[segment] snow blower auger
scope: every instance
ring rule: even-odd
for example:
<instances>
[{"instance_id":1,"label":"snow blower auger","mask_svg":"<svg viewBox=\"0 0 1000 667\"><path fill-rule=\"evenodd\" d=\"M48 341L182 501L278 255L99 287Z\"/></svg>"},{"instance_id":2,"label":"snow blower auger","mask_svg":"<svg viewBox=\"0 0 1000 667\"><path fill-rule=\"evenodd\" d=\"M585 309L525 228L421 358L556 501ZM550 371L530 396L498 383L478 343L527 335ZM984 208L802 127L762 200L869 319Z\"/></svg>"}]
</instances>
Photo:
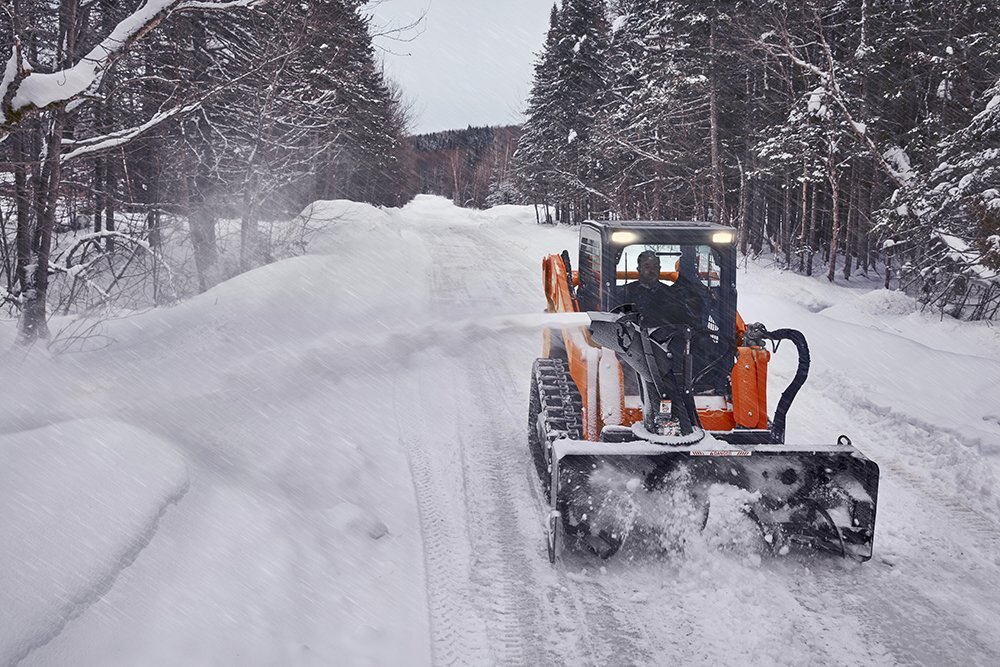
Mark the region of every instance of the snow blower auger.
<instances>
[{"instance_id":1,"label":"snow blower auger","mask_svg":"<svg viewBox=\"0 0 1000 667\"><path fill-rule=\"evenodd\" d=\"M568 251L543 259L543 279L548 312L588 312L591 324L544 332L543 355L532 369L528 420L529 446L548 505L547 540L550 561L555 561L563 534L605 559L618 551L626 540L667 535L704 527L710 513L709 498L720 489L735 491L741 514L757 524L760 543L780 555L792 547L825 550L862 561L872 556L879 470L842 435L834 444L785 444L785 419L794 398L807 378L810 360L806 338L798 331L745 324L737 311L735 229L702 222L586 222L581 224L578 271L572 270ZM798 351L798 370L768 419L766 390L769 343L776 347L786 340Z\"/></svg>"}]
</instances>

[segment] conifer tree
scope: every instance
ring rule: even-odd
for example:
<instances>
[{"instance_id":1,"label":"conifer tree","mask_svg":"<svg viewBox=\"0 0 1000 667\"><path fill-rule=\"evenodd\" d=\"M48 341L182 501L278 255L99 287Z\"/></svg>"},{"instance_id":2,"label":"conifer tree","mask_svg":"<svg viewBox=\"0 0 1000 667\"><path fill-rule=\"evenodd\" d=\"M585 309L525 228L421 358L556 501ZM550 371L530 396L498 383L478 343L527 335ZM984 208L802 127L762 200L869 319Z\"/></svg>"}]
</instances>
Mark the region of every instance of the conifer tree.
<instances>
[{"instance_id":1,"label":"conifer tree","mask_svg":"<svg viewBox=\"0 0 1000 667\"><path fill-rule=\"evenodd\" d=\"M592 160L589 146L592 130L607 86L608 76L606 57L608 34L605 0L566 0L560 10L554 10L546 44L538 61L522 139L524 150L519 149L518 172L529 193L542 193L556 203L559 219L576 222L589 215L594 206L594 198L605 199L594 186L597 166Z\"/></svg>"},{"instance_id":2,"label":"conifer tree","mask_svg":"<svg viewBox=\"0 0 1000 667\"><path fill-rule=\"evenodd\" d=\"M553 5L550 15L549 29L542 49L536 58L533 83L531 89L521 136L513 158L515 178L518 188L526 198L536 204L543 204L545 211L544 222L551 222L549 204L553 201L555 168L558 152L556 134L553 122L556 117L559 101L557 97L559 76L556 66L556 45L559 39L558 23L559 11L557 6Z\"/></svg>"}]
</instances>

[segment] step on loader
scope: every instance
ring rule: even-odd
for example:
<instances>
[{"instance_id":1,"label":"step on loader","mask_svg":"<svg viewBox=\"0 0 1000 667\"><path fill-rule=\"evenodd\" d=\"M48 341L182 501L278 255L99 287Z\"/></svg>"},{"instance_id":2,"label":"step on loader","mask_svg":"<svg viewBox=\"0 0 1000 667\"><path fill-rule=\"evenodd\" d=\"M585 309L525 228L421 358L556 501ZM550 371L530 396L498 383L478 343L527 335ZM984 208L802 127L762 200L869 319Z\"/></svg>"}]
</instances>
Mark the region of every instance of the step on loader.
<instances>
[{"instance_id":1,"label":"step on loader","mask_svg":"<svg viewBox=\"0 0 1000 667\"><path fill-rule=\"evenodd\" d=\"M548 556L553 563L566 537L607 559L629 539L651 539L662 546L682 530L705 528L712 498L727 490L738 495L740 512L757 526L761 544L781 555L794 548L827 550L862 561L871 558L880 470L842 435L834 443L786 444L785 420L794 399L807 377L811 357L801 332L745 323L737 311L735 229L705 222L589 221L581 224L578 269L573 271L568 251L543 258L542 273L548 313L587 312L590 325L545 330L542 355L532 369L528 421L529 446L548 506L547 535ZM767 371L771 350L784 340L798 352L797 373L782 393L771 417L767 410Z\"/></svg>"}]
</instances>

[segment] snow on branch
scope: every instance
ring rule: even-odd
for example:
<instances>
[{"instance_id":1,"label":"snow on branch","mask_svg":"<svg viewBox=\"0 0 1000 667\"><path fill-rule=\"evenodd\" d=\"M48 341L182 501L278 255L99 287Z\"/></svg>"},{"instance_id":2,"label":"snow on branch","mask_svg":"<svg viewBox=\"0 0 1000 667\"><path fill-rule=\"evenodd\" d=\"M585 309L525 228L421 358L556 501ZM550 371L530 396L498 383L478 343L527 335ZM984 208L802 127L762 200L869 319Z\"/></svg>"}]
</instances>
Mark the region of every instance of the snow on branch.
<instances>
[{"instance_id":1,"label":"snow on branch","mask_svg":"<svg viewBox=\"0 0 1000 667\"><path fill-rule=\"evenodd\" d=\"M71 145L76 147L62 155L62 160L67 160L98 152L115 148L128 142L147 130L176 115L188 113L197 109L201 106L201 101L192 104L172 108L158 113L141 125L116 131L105 135L75 142Z\"/></svg>"},{"instance_id":2,"label":"snow on branch","mask_svg":"<svg viewBox=\"0 0 1000 667\"><path fill-rule=\"evenodd\" d=\"M115 59L155 27L173 11L196 10L223 10L252 7L261 4L267 0L147 0L140 8L124 19L99 43L73 66L51 73L35 72L24 56L20 42L15 36L10 56L6 60L3 77L0 81L0 141L24 118L34 113L64 105L99 86L104 73Z\"/></svg>"},{"instance_id":3,"label":"snow on branch","mask_svg":"<svg viewBox=\"0 0 1000 667\"><path fill-rule=\"evenodd\" d=\"M184 0L178 5L177 9L181 11L188 10L224 10L236 8L247 8L262 4L268 0L234 0L214 2L210 0L197 1L195 0Z\"/></svg>"}]
</instances>

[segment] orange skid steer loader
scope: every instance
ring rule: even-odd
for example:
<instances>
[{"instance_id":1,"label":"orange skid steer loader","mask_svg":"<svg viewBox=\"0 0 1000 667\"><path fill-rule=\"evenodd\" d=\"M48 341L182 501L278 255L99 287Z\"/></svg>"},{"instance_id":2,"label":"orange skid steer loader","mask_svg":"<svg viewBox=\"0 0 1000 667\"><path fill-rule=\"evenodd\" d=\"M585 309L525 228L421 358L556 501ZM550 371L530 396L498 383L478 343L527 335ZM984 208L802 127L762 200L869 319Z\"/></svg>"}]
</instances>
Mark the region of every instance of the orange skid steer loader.
<instances>
[{"instance_id":1,"label":"orange skid steer loader","mask_svg":"<svg viewBox=\"0 0 1000 667\"><path fill-rule=\"evenodd\" d=\"M780 554L794 547L828 550L863 561L872 556L879 469L841 435L834 444L786 444L785 417L809 370L809 351L803 334L789 329L768 330L761 324L746 325L737 311L735 230L704 222L587 222L581 224L578 271L572 270L568 251L543 259L543 280L549 313L588 312L590 325L545 330L542 355L532 369L528 420L529 446L548 504L547 542L550 561L555 562L560 542L568 536L603 558L613 555L629 539L676 529L677 514L662 513L651 497L685 498L694 511L679 516L704 528L713 489L725 488L742 495L741 512L756 523L763 545ZM787 340L798 352L798 370L779 398L772 417L767 412L768 341L774 345Z\"/></svg>"}]
</instances>

